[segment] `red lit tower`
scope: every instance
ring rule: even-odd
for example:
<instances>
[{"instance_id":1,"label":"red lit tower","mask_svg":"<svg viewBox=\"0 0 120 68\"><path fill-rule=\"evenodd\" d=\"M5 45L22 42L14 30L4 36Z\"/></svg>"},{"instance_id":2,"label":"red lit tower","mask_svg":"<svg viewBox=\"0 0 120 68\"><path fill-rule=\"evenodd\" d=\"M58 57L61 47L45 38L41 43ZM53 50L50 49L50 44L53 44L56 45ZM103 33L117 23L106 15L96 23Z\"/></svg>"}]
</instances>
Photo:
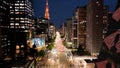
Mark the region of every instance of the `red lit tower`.
<instances>
[{"instance_id":1,"label":"red lit tower","mask_svg":"<svg viewBox=\"0 0 120 68\"><path fill-rule=\"evenodd\" d=\"M44 17L48 19L49 20L50 19L49 12L48 0L46 0L46 4L45 15Z\"/></svg>"}]
</instances>

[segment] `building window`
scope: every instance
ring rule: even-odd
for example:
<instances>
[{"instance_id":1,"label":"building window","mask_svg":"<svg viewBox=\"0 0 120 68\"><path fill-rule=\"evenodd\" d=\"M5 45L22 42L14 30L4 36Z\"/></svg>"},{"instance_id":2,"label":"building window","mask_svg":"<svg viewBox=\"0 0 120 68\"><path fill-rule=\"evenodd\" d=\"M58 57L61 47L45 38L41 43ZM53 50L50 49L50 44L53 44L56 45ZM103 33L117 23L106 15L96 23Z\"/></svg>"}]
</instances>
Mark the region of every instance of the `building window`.
<instances>
[{"instance_id":1,"label":"building window","mask_svg":"<svg viewBox=\"0 0 120 68\"><path fill-rule=\"evenodd\" d=\"M10 26L10 28L14 28L14 26Z\"/></svg>"},{"instance_id":2,"label":"building window","mask_svg":"<svg viewBox=\"0 0 120 68\"><path fill-rule=\"evenodd\" d=\"M15 23L15 25L19 25L19 23Z\"/></svg>"},{"instance_id":3,"label":"building window","mask_svg":"<svg viewBox=\"0 0 120 68\"><path fill-rule=\"evenodd\" d=\"M15 18L15 20L19 20L19 18Z\"/></svg>"},{"instance_id":4,"label":"building window","mask_svg":"<svg viewBox=\"0 0 120 68\"><path fill-rule=\"evenodd\" d=\"M14 25L14 23L10 23L10 25Z\"/></svg>"},{"instance_id":5,"label":"building window","mask_svg":"<svg viewBox=\"0 0 120 68\"><path fill-rule=\"evenodd\" d=\"M19 6L19 4L15 4L15 6Z\"/></svg>"},{"instance_id":6,"label":"building window","mask_svg":"<svg viewBox=\"0 0 120 68\"><path fill-rule=\"evenodd\" d=\"M99 2L100 1L96 1L97 5Z\"/></svg>"},{"instance_id":7,"label":"building window","mask_svg":"<svg viewBox=\"0 0 120 68\"><path fill-rule=\"evenodd\" d=\"M96 15L96 17L99 17L99 15Z\"/></svg>"},{"instance_id":8,"label":"building window","mask_svg":"<svg viewBox=\"0 0 120 68\"><path fill-rule=\"evenodd\" d=\"M15 12L15 14L19 14L19 12Z\"/></svg>"}]
</instances>

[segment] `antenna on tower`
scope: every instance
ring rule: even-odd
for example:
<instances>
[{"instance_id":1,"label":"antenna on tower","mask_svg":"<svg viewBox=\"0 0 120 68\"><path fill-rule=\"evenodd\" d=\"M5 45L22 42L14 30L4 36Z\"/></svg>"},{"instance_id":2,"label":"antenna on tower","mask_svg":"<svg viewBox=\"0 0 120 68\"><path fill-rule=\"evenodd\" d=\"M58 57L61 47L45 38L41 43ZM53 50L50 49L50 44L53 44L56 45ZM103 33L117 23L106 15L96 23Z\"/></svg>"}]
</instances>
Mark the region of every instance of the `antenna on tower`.
<instances>
[{"instance_id":1,"label":"antenna on tower","mask_svg":"<svg viewBox=\"0 0 120 68\"><path fill-rule=\"evenodd\" d=\"M49 20L50 18L49 13L49 9L48 0L46 0L46 4L45 15L44 17Z\"/></svg>"}]
</instances>

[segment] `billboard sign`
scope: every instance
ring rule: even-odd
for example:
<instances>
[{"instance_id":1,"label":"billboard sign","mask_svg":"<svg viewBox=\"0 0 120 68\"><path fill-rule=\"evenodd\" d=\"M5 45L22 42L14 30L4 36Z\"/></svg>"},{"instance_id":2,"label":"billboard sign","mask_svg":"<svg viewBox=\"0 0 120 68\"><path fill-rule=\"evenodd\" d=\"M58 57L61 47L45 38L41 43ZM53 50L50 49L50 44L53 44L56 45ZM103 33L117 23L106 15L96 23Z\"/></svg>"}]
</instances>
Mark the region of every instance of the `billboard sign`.
<instances>
[{"instance_id":1,"label":"billboard sign","mask_svg":"<svg viewBox=\"0 0 120 68\"><path fill-rule=\"evenodd\" d=\"M32 41L32 45L36 45L36 47L45 46L45 38L33 38Z\"/></svg>"}]
</instances>

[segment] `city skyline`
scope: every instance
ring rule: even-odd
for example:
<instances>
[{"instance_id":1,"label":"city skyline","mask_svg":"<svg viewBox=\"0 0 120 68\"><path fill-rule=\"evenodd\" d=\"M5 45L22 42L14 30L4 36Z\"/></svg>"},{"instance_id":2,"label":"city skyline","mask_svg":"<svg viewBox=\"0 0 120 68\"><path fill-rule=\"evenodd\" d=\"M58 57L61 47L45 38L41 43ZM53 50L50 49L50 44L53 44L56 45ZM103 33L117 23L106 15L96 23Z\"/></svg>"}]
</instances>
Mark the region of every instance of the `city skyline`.
<instances>
[{"instance_id":1,"label":"city skyline","mask_svg":"<svg viewBox=\"0 0 120 68\"><path fill-rule=\"evenodd\" d=\"M79 6L85 6L89 1L89 0L71 1L68 2L68 0L63 0L65 1L60 0L54 1L56 0L48 0L49 2L49 6L50 20L56 27L60 27L65 21L67 18L71 18L72 17L76 7ZM35 0L34 3L34 9L35 17L44 17L45 11L45 2L46 4L45 0ZM112 12L114 12L114 10L116 6L117 0L109 0L109 3L108 0L104 0L104 4L107 5L109 5L110 9L108 9Z\"/></svg>"},{"instance_id":2,"label":"city skyline","mask_svg":"<svg viewBox=\"0 0 120 68\"><path fill-rule=\"evenodd\" d=\"M120 68L120 50L119 45L120 39L120 0L66 0L49 0L49 4L47 0L0 0L0 67L7 68L39 68L43 67L48 68L58 67L62 68L71 67L71 68L82 67L88 68L88 67L92 68L97 67L102 68L111 68L111 66L115 68ZM101 63L103 63L102 67L101 67ZM49 11L50 13L50 18L49 15ZM105 1L105 5L103 5L104 3ZM87 4L87 6L84 5ZM105 60L106 63L104 63Z\"/></svg>"}]
</instances>

